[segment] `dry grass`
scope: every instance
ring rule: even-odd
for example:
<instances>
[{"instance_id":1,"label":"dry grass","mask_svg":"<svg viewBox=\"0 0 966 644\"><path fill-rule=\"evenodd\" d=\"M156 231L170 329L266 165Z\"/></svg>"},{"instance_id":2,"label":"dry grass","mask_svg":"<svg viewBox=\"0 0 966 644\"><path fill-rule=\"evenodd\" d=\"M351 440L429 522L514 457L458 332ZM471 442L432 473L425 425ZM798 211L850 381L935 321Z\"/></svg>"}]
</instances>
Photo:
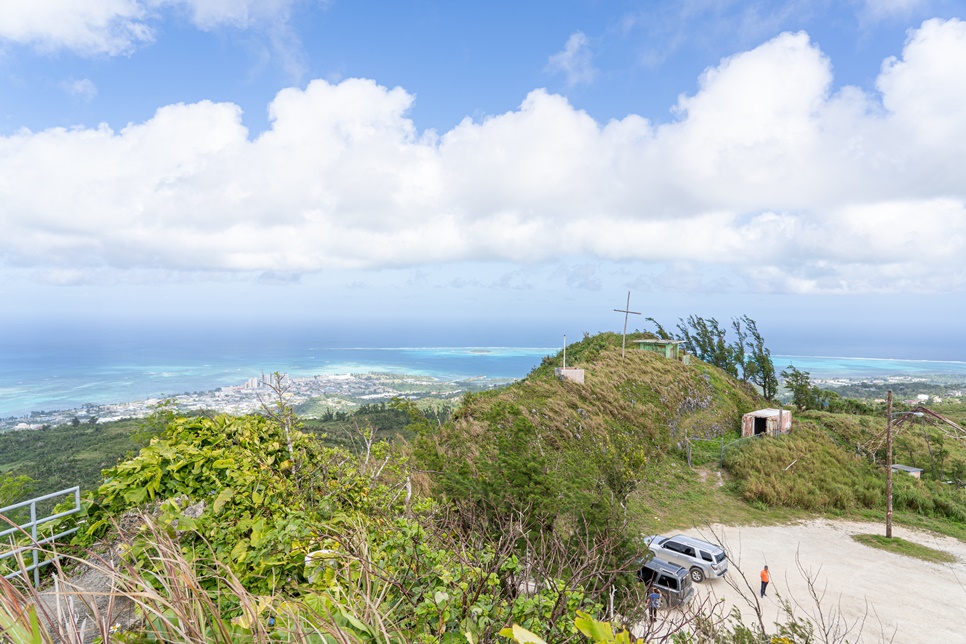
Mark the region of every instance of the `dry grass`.
<instances>
[{"instance_id":1,"label":"dry grass","mask_svg":"<svg viewBox=\"0 0 966 644\"><path fill-rule=\"evenodd\" d=\"M630 525L635 534L654 534L718 523L728 525L762 525L784 523L815 515L791 508L772 508L759 504L750 504L741 499L727 473L712 465L690 469L682 455L673 455L664 460L650 464L642 474L644 480L628 502L628 513Z\"/></svg>"},{"instance_id":2,"label":"dry grass","mask_svg":"<svg viewBox=\"0 0 966 644\"><path fill-rule=\"evenodd\" d=\"M43 590L34 589L29 583L0 581L0 641L36 644L79 644L99 638L104 644L136 633L140 642L173 642L193 644L230 644L242 641L257 644L279 641L357 643L358 638L337 628L331 614L319 613L290 598L256 596L248 592L231 570L215 561L200 565L189 560L172 535L156 526L150 516L140 516L150 549L146 564L135 565L118 556L86 553L84 558L40 547L44 554L55 560L53 579L60 580ZM113 543L111 552L128 550L130 542Z\"/></svg>"},{"instance_id":3,"label":"dry grass","mask_svg":"<svg viewBox=\"0 0 966 644\"><path fill-rule=\"evenodd\" d=\"M757 406L758 400L753 392L713 367L700 363L690 366L649 353L630 349L622 360L618 337L615 346L606 346L592 353L593 362L571 361L576 345L568 351L568 365L586 368L584 385L554 378L552 363L537 370L527 379L501 390L471 398L451 428L453 435L444 437L442 442L460 446L460 455L471 461L485 448L490 422L507 423L506 410L518 411L533 427L547 449L557 449L573 441L590 440L609 441L618 433L630 434L641 446L650 450L664 451L686 436L712 437L734 429L739 425L741 414Z\"/></svg>"}]
</instances>

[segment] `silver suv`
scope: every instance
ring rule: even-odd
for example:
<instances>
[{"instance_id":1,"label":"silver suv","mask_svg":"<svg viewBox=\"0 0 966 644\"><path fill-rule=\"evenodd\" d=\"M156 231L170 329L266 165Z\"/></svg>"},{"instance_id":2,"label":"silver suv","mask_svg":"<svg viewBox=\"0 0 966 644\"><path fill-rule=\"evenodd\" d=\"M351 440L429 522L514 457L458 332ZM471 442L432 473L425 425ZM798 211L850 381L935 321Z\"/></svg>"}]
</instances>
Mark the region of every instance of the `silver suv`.
<instances>
[{"instance_id":1,"label":"silver suv","mask_svg":"<svg viewBox=\"0 0 966 644\"><path fill-rule=\"evenodd\" d=\"M726 574L728 567L727 555L721 547L703 540L683 535L668 537L658 535L645 537L644 541L658 558L680 565L688 569L691 579L699 583L708 578L722 577Z\"/></svg>"}]
</instances>

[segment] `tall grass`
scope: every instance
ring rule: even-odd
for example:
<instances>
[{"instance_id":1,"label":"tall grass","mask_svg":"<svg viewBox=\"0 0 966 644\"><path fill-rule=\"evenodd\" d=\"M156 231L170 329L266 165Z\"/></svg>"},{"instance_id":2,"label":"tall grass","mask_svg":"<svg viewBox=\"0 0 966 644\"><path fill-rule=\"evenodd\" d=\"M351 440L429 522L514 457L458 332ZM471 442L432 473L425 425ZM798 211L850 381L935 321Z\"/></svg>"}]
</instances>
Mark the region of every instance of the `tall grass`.
<instances>
[{"instance_id":1,"label":"tall grass","mask_svg":"<svg viewBox=\"0 0 966 644\"><path fill-rule=\"evenodd\" d=\"M169 531L159 528L149 516L140 516L151 549L148 566L136 566L119 558L99 555L89 551L82 555L69 555L38 545L52 561L54 583L42 591L23 581L12 583L0 577L0 642L39 644L80 644L84 642L164 642L194 644L268 643L281 641L326 644L354 644L362 642L403 642L392 633L367 630L370 636L362 639L356 631L339 626L339 616L349 610L333 600L310 605L293 597L258 596L248 591L228 567L215 561L204 563L189 560ZM100 578L96 583L70 582L71 575L90 581L93 575ZM222 597L231 596L232 613L227 614ZM130 543L119 543L114 546L123 551Z\"/></svg>"},{"instance_id":2,"label":"tall grass","mask_svg":"<svg viewBox=\"0 0 966 644\"><path fill-rule=\"evenodd\" d=\"M791 507L814 511L850 511L885 507L885 469L875 465L865 456L845 449L824 432L808 426L799 427L789 435L754 440L726 452L725 466L735 477L738 491L745 500L775 507ZM920 515L940 518L962 523L966 522L966 493L956 485L934 480L921 480L897 473L894 477L893 503L895 510L908 510Z\"/></svg>"},{"instance_id":3,"label":"tall grass","mask_svg":"<svg viewBox=\"0 0 966 644\"><path fill-rule=\"evenodd\" d=\"M739 493L745 500L775 506L795 507L813 511L845 511L875 506L884 500L884 483L879 473L869 462L846 452L823 433L813 429L804 428L787 435L772 438L766 437L733 448L726 453L725 467L737 477Z\"/></svg>"}]
</instances>

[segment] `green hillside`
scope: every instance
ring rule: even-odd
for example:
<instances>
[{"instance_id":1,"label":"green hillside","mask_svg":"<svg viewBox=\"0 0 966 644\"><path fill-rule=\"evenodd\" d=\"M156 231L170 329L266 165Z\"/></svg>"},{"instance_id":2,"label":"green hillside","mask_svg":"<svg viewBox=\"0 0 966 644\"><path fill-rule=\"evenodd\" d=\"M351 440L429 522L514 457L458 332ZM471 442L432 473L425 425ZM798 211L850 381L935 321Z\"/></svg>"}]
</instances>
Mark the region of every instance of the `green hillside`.
<instances>
[{"instance_id":1,"label":"green hillside","mask_svg":"<svg viewBox=\"0 0 966 644\"><path fill-rule=\"evenodd\" d=\"M756 506L769 509L790 508L841 515L850 515L878 520L884 517L885 477L884 413L873 415L832 414L817 410L797 414L793 433L778 438L754 441L726 455L725 466L735 477L734 491L743 499ZM895 474L893 496L897 520L907 524L939 531L962 539L966 538L966 435L933 420L915 418L896 431L894 442L894 462L924 469L919 480L901 472ZM954 411L948 418L960 420Z\"/></svg>"},{"instance_id":2,"label":"green hillside","mask_svg":"<svg viewBox=\"0 0 966 644\"><path fill-rule=\"evenodd\" d=\"M596 526L623 519L627 502L640 485L650 464L664 461L690 438L708 439L737 433L741 415L761 404L752 387L734 380L719 370L698 361L691 366L632 348L621 357L621 336L607 333L585 339L567 348L568 366L585 369L585 383L578 384L555 377L554 368L562 362L562 356L547 359L524 380L500 390L467 397L451 422L439 427L425 427L415 442L416 462L429 473L433 492L462 506L489 509L498 515L522 511L534 525L572 524L578 516Z\"/></svg>"}]
</instances>

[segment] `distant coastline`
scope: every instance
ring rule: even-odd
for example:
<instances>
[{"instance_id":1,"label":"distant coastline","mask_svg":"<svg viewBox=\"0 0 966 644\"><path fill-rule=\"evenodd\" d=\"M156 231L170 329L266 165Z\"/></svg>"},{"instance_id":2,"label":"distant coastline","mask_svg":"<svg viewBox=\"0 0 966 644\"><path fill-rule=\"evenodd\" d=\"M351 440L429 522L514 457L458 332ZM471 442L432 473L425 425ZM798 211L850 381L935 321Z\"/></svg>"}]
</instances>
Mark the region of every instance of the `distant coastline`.
<instances>
[{"instance_id":1,"label":"distant coastline","mask_svg":"<svg viewBox=\"0 0 966 644\"><path fill-rule=\"evenodd\" d=\"M779 372L790 364L803 371L809 371L814 378L823 379L848 379L883 378L895 376L920 377L941 376L948 378L961 377L966 383L966 362L911 359L852 357L842 356L809 356L774 354L772 358L776 368Z\"/></svg>"},{"instance_id":2,"label":"distant coastline","mask_svg":"<svg viewBox=\"0 0 966 644\"><path fill-rule=\"evenodd\" d=\"M934 363L938 365L962 365L966 370L966 361L946 360L916 359L888 358L836 356L827 356L821 355L815 356L811 356L791 354L775 354L772 358L796 358L810 360L836 360L857 361L876 362L874 361L889 362L920 363Z\"/></svg>"},{"instance_id":3,"label":"distant coastline","mask_svg":"<svg viewBox=\"0 0 966 644\"><path fill-rule=\"evenodd\" d=\"M389 374L434 380L442 383L475 379L485 382L507 382L522 378L546 356L558 353L558 347L367 347L331 348L299 343L267 351L250 351L228 347L150 348L105 358L97 353L64 351L54 355L0 356L0 428L9 428L21 421L31 425L50 424L83 412L83 416L106 415L89 411L91 407L108 411L110 416L126 411L143 415L145 407L165 398L183 399L188 406L220 401L212 392L238 390L246 381L277 370L294 378L327 382L332 378L356 378L364 374ZM815 382L869 381L890 379L966 383L966 362L835 356L811 356L778 354L771 356L779 372L791 364L803 371L808 371ZM362 394L380 394L378 390Z\"/></svg>"},{"instance_id":4,"label":"distant coastline","mask_svg":"<svg viewBox=\"0 0 966 644\"><path fill-rule=\"evenodd\" d=\"M219 387L211 390L118 403L88 404L78 408L33 412L26 416L0 419L0 431L38 429L45 426L94 424L148 416L163 407L183 413L211 410L220 413L242 415L257 412L273 405L282 387L287 403L298 409L303 404L316 411L323 409L350 410L358 405L385 402L397 397L415 400L430 397L436 400L454 399L469 391L478 391L505 385L513 380L480 377L446 380L425 376L388 373L367 373L363 374L334 374L295 378L263 374L249 379L240 385Z\"/></svg>"},{"instance_id":5,"label":"distant coastline","mask_svg":"<svg viewBox=\"0 0 966 644\"><path fill-rule=\"evenodd\" d=\"M378 347L331 348L296 343L271 349L227 346L146 347L115 356L86 352L80 347L50 355L41 351L13 356L0 354L0 419L27 418L40 412L45 414L136 401L192 396L241 385L252 378L278 371L297 379L368 374L396 374L447 381L479 379L503 382L522 378L546 356L558 352L556 348L534 347Z\"/></svg>"}]
</instances>

